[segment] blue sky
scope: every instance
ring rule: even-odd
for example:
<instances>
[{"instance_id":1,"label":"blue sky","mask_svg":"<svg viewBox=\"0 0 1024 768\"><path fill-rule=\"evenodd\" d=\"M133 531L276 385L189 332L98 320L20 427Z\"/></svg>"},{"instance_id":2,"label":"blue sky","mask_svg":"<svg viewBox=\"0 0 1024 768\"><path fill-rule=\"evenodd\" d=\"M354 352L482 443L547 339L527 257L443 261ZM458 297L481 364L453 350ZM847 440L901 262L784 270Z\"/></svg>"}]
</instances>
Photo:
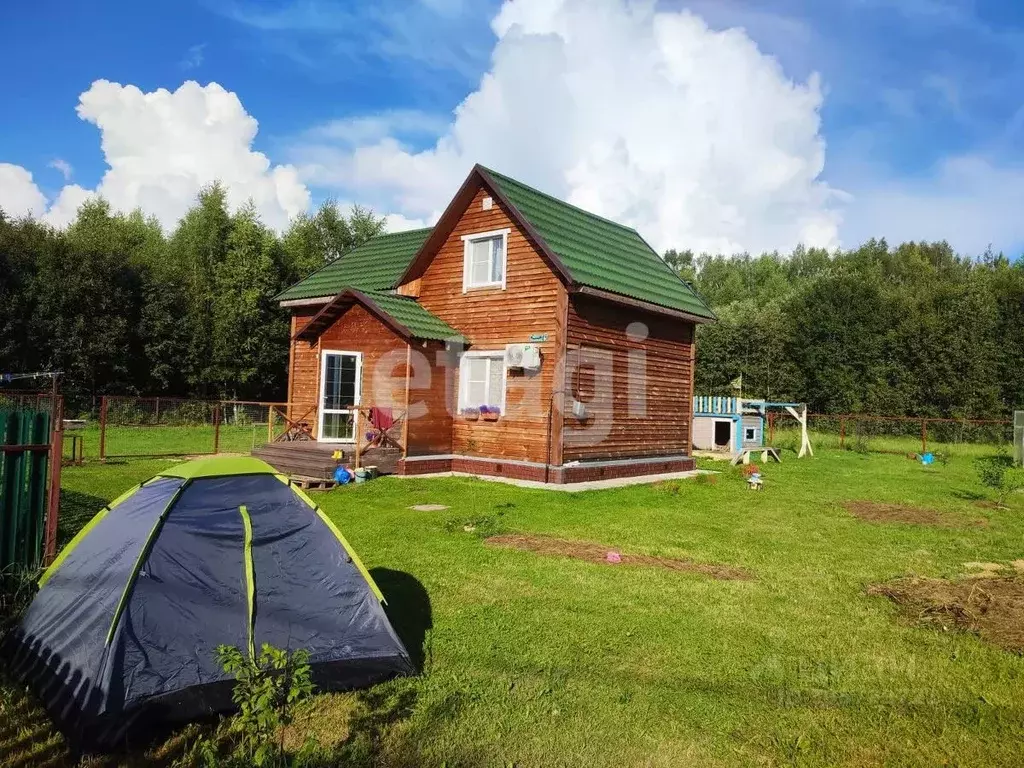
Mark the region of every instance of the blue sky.
<instances>
[{"instance_id":1,"label":"blue sky","mask_svg":"<svg viewBox=\"0 0 1024 768\"><path fill-rule=\"evenodd\" d=\"M606 212L629 218L635 206L617 199L643 166L626 125L616 135L580 132L564 137L557 126L527 124L486 144L487 121L453 118L452 113L471 93L490 104L488 78L503 82L503 104L516 104L515 83L532 84L560 104L523 51L536 44L535 61L546 61L545 39L592 34L589 23L551 22L542 0L516 0L503 10L500 2L472 0L383 0L365 4L320 0L61 3L43 1L5 4L0 17L6 32L0 80L0 162L25 169L50 206L69 182L88 190L116 190L114 178L103 179L115 154L126 164L134 151L125 143L132 130L106 132L103 104L89 120L75 114L79 99L98 79L136 87L143 93L178 89L185 80L220 84L260 126L249 147L271 164L296 168L290 215L307 189L312 204L329 195L396 215L396 222L428 222L471 160L501 164L499 169ZM725 222L716 228L695 215L690 225L674 227L661 200L635 211L636 224L655 229L663 242L688 247L688 238L710 249L776 247L819 234L828 242L831 221L843 246L877 233L895 239L948 237L959 250L976 253L989 243L1016 254L1024 245L1024 229L1013 216L1024 192L1024 3L960 0L663 0L656 9L668 15L688 9L713 32L741 27L745 31L710 59L693 52L691 77L710 79L717 125L710 133L682 134L734 154L769 158L777 138L786 161L816 166L815 141L823 147L824 167L799 181L766 190L772 201L724 192L704 219ZM772 87L790 82L820 95L817 104L801 106L780 91L780 105L765 102L761 112L744 110L744 82L760 77L774 58L780 67ZM643 51L645 22L637 24L637 49L618 33L609 38L607 62L565 65L566 81L615 77L615 58ZM694 175L691 186L713 186L716 170L701 163L699 172L680 157L671 172ZM367 168L374 163L437 176L418 185ZM777 119L754 138L722 129L731 114L746 125ZM663 54L671 59L673 44L696 50L708 36L681 31ZM574 85L565 98L591 100L574 111L593 114L594 89ZM625 171L615 176L606 146L630 149ZM781 232L771 221L782 215L815 223ZM675 89L680 115L695 115L694 101ZM553 61L573 58L578 39L565 44ZM542 143L546 167L528 153L534 141ZM734 75L721 76L734 55L743 61ZM600 0L614 13L628 0ZM69 176L51 164L58 158L72 169ZM746 37L756 46L760 59L744 49ZM781 198L801 201L779 211ZM562 169L550 158L573 157ZM613 34L595 25L594 36Z\"/></svg>"}]
</instances>

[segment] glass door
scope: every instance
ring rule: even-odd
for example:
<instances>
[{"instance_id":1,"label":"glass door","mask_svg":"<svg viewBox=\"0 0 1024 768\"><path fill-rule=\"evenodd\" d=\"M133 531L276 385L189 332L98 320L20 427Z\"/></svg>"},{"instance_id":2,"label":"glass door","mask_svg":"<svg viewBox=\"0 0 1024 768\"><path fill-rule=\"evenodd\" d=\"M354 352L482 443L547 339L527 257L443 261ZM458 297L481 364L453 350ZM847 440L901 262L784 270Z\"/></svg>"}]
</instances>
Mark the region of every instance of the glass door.
<instances>
[{"instance_id":1,"label":"glass door","mask_svg":"<svg viewBox=\"0 0 1024 768\"><path fill-rule=\"evenodd\" d=\"M322 354L320 392L320 404L318 424L318 440L326 442L345 442L354 440L355 407L359 404L361 372L361 353L326 350Z\"/></svg>"}]
</instances>

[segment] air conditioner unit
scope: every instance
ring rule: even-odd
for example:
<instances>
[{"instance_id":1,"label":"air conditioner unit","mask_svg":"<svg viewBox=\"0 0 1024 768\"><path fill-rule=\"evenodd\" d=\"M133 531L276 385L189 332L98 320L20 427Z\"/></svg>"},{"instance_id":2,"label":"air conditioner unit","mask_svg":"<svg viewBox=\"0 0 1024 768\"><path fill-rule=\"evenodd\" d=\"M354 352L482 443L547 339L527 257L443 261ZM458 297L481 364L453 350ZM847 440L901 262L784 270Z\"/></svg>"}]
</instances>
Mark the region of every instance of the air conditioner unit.
<instances>
[{"instance_id":1,"label":"air conditioner unit","mask_svg":"<svg viewBox=\"0 0 1024 768\"><path fill-rule=\"evenodd\" d=\"M524 349L526 345L522 344L508 344L505 349L505 359L506 367L511 368L522 368L524 364Z\"/></svg>"},{"instance_id":2,"label":"air conditioner unit","mask_svg":"<svg viewBox=\"0 0 1024 768\"><path fill-rule=\"evenodd\" d=\"M534 344L511 344L506 346L505 353L505 357L506 367L527 370L538 370L541 366L541 359L540 350L538 346Z\"/></svg>"},{"instance_id":3,"label":"air conditioner unit","mask_svg":"<svg viewBox=\"0 0 1024 768\"><path fill-rule=\"evenodd\" d=\"M541 365L541 359L540 348L534 344L525 344L523 351L523 369L528 370L535 371L540 369Z\"/></svg>"}]
</instances>

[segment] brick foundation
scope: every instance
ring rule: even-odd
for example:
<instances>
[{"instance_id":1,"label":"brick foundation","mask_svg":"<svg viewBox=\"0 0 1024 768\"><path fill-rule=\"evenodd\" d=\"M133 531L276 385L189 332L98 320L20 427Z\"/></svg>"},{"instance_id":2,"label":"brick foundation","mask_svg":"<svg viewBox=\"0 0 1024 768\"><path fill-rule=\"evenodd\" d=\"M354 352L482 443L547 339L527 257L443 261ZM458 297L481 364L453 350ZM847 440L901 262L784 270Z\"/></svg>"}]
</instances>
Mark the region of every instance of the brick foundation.
<instances>
[{"instance_id":1,"label":"brick foundation","mask_svg":"<svg viewBox=\"0 0 1024 768\"><path fill-rule=\"evenodd\" d=\"M544 464L457 455L412 457L398 461L397 474L407 476L451 472L455 472L561 484L668 473L690 471L696 467L692 457L678 456L587 462L547 468Z\"/></svg>"}]
</instances>

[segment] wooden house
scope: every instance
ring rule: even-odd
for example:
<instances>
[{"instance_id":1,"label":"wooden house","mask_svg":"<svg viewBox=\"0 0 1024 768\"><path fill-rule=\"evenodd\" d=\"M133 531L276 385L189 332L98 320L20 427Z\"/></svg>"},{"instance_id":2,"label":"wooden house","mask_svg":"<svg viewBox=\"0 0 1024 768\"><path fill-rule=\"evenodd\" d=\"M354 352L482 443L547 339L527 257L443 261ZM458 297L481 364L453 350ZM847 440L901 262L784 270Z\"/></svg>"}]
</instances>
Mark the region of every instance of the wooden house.
<instances>
[{"instance_id":1,"label":"wooden house","mask_svg":"<svg viewBox=\"0 0 1024 768\"><path fill-rule=\"evenodd\" d=\"M350 463L387 463L400 475L454 471L561 483L691 469L695 327L714 318L708 306L673 272L636 231L587 212L488 169L476 165L433 228L378 236L338 258L277 297L292 314L288 391L291 436L307 437L306 450L341 449ZM265 458L281 464L282 446L273 446Z\"/></svg>"}]
</instances>

